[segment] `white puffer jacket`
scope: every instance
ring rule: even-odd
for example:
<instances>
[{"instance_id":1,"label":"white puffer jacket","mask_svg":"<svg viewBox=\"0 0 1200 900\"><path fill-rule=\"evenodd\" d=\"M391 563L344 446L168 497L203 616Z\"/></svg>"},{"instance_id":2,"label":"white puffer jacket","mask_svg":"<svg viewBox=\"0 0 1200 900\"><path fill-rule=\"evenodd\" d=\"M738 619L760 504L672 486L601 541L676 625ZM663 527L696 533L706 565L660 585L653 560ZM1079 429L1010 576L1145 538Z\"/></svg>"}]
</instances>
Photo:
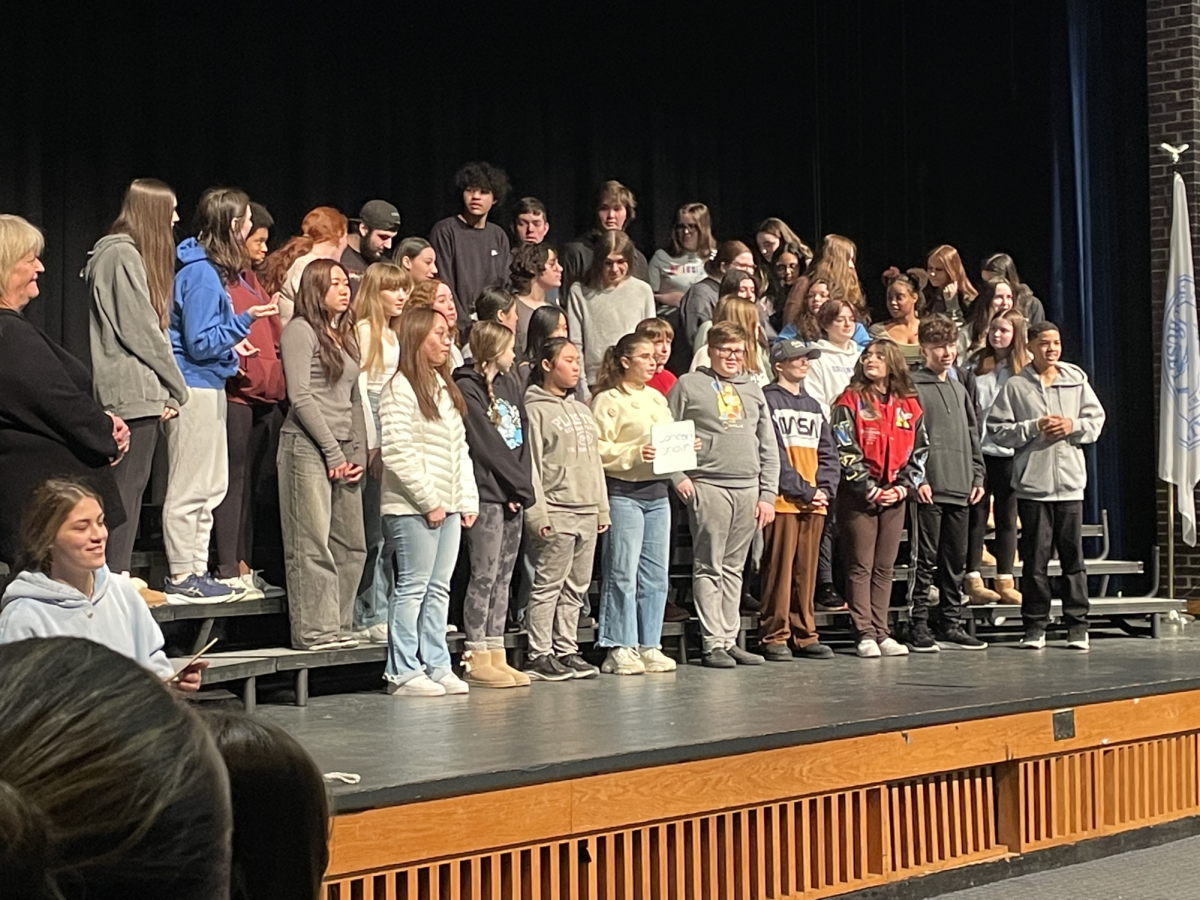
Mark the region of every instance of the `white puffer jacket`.
<instances>
[{"instance_id":1,"label":"white puffer jacket","mask_svg":"<svg viewBox=\"0 0 1200 900\"><path fill-rule=\"evenodd\" d=\"M438 419L430 421L421 414L412 385L404 375L397 373L385 386L380 398L381 454L385 469L382 487L381 512L385 515L422 515L441 506L449 514L478 515L478 494L462 417L455 408L439 374Z\"/></svg>"}]
</instances>

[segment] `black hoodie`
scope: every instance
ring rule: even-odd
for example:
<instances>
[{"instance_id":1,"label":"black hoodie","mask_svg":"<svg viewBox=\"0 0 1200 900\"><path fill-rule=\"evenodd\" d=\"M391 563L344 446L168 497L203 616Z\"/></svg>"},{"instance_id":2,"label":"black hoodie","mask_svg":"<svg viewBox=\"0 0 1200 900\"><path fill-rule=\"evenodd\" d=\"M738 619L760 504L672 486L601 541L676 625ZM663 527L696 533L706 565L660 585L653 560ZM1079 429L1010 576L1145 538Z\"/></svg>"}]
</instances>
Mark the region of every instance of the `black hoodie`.
<instances>
[{"instance_id":1,"label":"black hoodie","mask_svg":"<svg viewBox=\"0 0 1200 900\"><path fill-rule=\"evenodd\" d=\"M514 379L499 377L493 381L493 391L499 404L500 424L495 424L490 414L491 401L485 379L471 365L464 365L453 372L453 377L466 402L465 428L474 468L480 502L498 504L517 503L524 507L533 506L534 498L523 401L513 390Z\"/></svg>"},{"instance_id":2,"label":"black hoodie","mask_svg":"<svg viewBox=\"0 0 1200 900\"><path fill-rule=\"evenodd\" d=\"M924 480L932 488L934 502L956 505L967 505L972 488L982 486L984 481L984 471L977 414L973 396L960 380L948 376L943 380L923 366L912 371L912 379L918 393L929 444Z\"/></svg>"}]
</instances>

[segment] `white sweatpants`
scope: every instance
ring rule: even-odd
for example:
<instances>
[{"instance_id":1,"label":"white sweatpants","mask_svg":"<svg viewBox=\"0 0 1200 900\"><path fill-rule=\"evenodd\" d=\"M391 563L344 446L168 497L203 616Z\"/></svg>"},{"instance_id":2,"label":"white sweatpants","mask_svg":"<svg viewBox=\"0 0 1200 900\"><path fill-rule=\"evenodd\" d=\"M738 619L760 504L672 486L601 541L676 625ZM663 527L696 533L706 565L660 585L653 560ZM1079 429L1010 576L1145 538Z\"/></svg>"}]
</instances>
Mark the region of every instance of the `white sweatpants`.
<instances>
[{"instance_id":1,"label":"white sweatpants","mask_svg":"<svg viewBox=\"0 0 1200 900\"><path fill-rule=\"evenodd\" d=\"M167 486L163 508L163 532L169 570L173 576L208 572L209 549L214 510L224 498L228 487L228 457L226 430L226 396L223 389L189 387L189 399L180 409L179 415L165 423L169 464Z\"/></svg>"}]
</instances>

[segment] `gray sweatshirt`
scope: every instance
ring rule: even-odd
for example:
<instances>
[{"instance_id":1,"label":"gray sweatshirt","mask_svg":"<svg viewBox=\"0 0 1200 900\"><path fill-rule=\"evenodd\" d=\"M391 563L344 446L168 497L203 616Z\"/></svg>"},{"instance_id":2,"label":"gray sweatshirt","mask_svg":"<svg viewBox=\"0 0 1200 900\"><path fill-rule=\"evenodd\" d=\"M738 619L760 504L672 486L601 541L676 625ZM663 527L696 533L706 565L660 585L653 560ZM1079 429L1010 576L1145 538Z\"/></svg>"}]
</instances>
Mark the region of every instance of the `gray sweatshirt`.
<instances>
[{"instance_id":1,"label":"gray sweatshirt","mask_svg":"<svg viewBox=\"0 0 1200 900\"><path fill-rule=\"evenodd\" d=\"M531 385L525 395L525 407L528 424L528 436L535 504L525 509L526 526L534 532L550 525L549 513L554 509L585 514L597 513L600 526L610 524L605 476L598 444L598 430L589 408L571 396L560 397L537 385Z\"/></svg>"},{"instance_id":2,"label":"gray sweatshirt","mask_svg":"<svg viewBox=\"0 0 1200 900\"><path fill-rule=\"evenodd\" d=\"M778 492L779 464L777 443L771 416L762 390L750 375L740 374L730 379L719 378L710 368L704 367L681 376L668 394L668 404L675 421L692 420L701 445L697 470L671 475L672 482L677 485L687 478L726 488L758 488L760 501L774 504Z\"/></svg>"},{"instance_id":3,"label":"gray sweatshirt","mask_svg":"<svg viewBox=\"0 0 1200 900\"><path fill-rule=\"evenodd\" d=\"M346 461L366 466L366 439L365 422L358 386L359 365L356 359L343 351L343 373L336 383L329 384L317 353L317 335L306 320L296 317L283 330L280 343L280 352L285 376L290 410L281 431L305 433L320 449L328 469L335 468Z\"/></svg>"},{"instance_id":4,"label":"gray sweatshirt","mask_svg":"<svg viewBox=\"0 0 1200 900\"><path fill-rule=\"evenodd\" d=\"M95 245L81 274L87 283L92 300L89 332L93 374L93 394L100 405L124 419L159 417L167 406L177 410L187 400L188 391L170 344L151 302L144 263L132 237L123 233L103 236Z\"/></svg>"},{"instance_id":5,"label":"gray sweatshirt","mask_svg":"<svg viewBox=\"0 0 1200 900\"><path fill-rule=\"evenodd\" d=\"M997 445L1015 450L1012 487L1019 498L1042 501L1082 501L1087 479L1082 445L1097 441L1105 421L1105 413L1083 370L1072 364L1059 362L1059 377L1048 387L1044 387L1033 365L1028 365L1005 382L990 410L986 424L989 435ZM1071 419L1073 431L1066 437L1054 440L1043 437L1037 426L1038 419L1049 414Z\"/></svg>"},{"instance_id":6,"label":"gray sweatshirt","mask_svg":"<svg viewBox=\"0 0 1200 900\"><path fill-rule=\"evenodd\" d=\"M647 283L631 276L616 287L608 289L588 287L579 282L571 286L567 301L567 316L570 339L578 346L583 357L584 377L588 386L595 385L604 353L623 336L635 331L639 321L656 316L654 295Z\"/></svg>"},{"instance_id":7,"label":"gray sweatshirt","mask_svg":"<svg viewBox=\"0 0 1200 900\"><path fill-rule=\"evenodd\" d=\"M923 480L932 489L934 503L964 506L968 504L970 491L984 484L984 467L974 401L961 382L948 376L943 380L922 366L911 374L919 397L929 444Z\"/></svg>"}]
</instances>

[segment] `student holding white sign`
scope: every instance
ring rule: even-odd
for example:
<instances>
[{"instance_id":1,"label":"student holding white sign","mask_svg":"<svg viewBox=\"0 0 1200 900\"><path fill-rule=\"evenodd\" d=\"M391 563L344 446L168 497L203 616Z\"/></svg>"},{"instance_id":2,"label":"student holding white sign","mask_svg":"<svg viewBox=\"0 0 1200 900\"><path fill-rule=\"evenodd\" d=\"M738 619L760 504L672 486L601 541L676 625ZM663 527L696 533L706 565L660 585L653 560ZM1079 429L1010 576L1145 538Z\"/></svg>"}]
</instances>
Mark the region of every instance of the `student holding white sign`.
<instances>
[{"instance_id":1,"label":"student holding white sign","mask_svg":"<svg viewBox=\"0 0 1200 900\"><path fill-rule=\"evenodd\" d=\"M686 438L681 449L676 435L662 435L672 450L682 449L684 453L667 452L661 461L653 435L674 422L664 396L647 385L657 369L654 342L635 333L626 335L606 351L599 370L592 410L598 430L598 444L605 475L612 525L603 543L603 565L597 645L608 650L600 671L610 674L627 675L673 672L677 663L661 652L660 639L668 586L669 544L671 521L666 471L679 471L686 465L695 466L694 437ZM682 457L676 469L664 468L672 457Z\"/></svg>"}]
</instances>

